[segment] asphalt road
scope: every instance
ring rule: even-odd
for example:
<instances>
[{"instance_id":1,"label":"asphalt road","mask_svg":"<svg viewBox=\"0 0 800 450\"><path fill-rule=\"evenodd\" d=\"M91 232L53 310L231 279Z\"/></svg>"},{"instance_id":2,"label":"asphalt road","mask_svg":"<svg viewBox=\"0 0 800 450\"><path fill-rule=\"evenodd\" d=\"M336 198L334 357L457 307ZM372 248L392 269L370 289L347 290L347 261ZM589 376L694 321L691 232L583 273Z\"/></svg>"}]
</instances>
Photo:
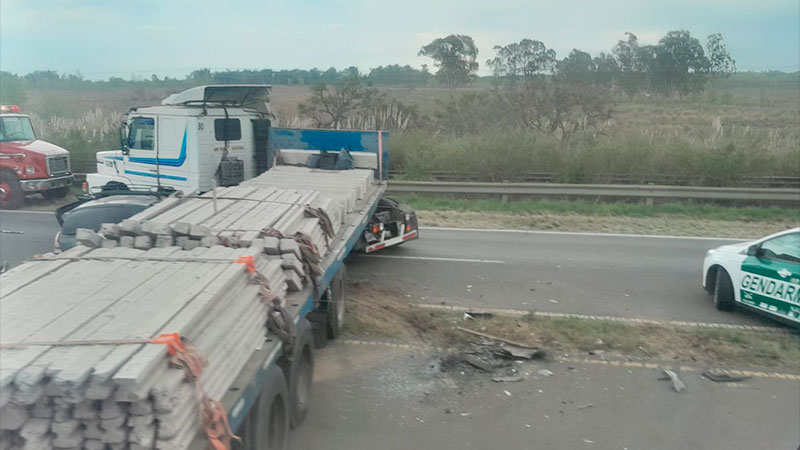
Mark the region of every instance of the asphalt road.
<instances>
[{"instance_id":1,"label":"asphalt road","mask_svg":"<svg viewBox=\"0 0 800 450\"><path fill-rule=\"evenodd\" d=\"M0 211L0 264L5 261L9 268L17 265L30 258L35 254L53 251L54 237L60 228L53 213L6 211Z\"/></svg>"},{"instance_id":2,"label":"asphalt road","mask_svg":"<svg viewBox=\"0 0 800 450\"><path fill-rule=\"evenodd\" d=\"M680 393L674 392L669 381L660 381L661 369L626 367L583 362L522 364L514 365L527 379L514 383L494 383L491 375L460 370L440 371L438 358L420 349L336 342L316 353L315 376L310 409L305 423L290 434L290 450L322 449L335 450L367 449L402 450L408 449L475 450L493 449L516 450L538 449L591 450L665 450L682 449L705 450L796 449L800 440L800 391L797 380L758 377L735 383L715 383L701 376L702 367L675 368L687 389ZM552 377L537 374L543 368L552 372Z\"/></svg>"},{"instance_id":3,"label":"asphalt road","mask_svg":"<svg viewBox=\"0 0 800 450\"><path fill-rule=\"evenodd\" d=\"M565 233L439 230L422 229L420 239L373 255L359 255L348 263L350 279L370 279L382 286L405 293L411 300L426 303L459 305L672 320L772 325L769 320L744 312L725 313L717 311L700 285L701 267L706 250L733 241L717 239L652 237ZM40 213L1 211L0 216L0 259L13 266L35 254L52 250L52 240L59 227L52 213Z\"/></svg>"},{"instance_id":4,"label":"asphalt road","mask_svg":"<svg viewBox=\"0 0 800 450\"><path fill-rule=\"evenodd\" d=\"M471 306L656 319L772 325L771 321L743 312L724 313L717 310L701 286L702 261L708 249L736 241L718 239L653 237L571 233L459 231L422 229L420 239L372 256L362 254L348 265L350 278L379 280L379 285L391 287L409 295L413 301Z\"/></svg>"}]
</instances>

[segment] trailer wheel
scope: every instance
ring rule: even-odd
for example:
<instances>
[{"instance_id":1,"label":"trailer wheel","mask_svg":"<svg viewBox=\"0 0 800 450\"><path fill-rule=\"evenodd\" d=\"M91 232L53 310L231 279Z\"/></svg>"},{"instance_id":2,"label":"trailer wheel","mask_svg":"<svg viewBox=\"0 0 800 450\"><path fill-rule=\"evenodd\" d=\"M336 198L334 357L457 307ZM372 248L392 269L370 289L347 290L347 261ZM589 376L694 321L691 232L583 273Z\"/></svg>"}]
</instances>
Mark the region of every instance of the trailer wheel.
<instances>
[{"instance_id":1,"label":"trailer wheel","mask_svg":"<svg viewBox=\"0 0 800 450\"><path fill-rule=\"evenodd\" d=\"M47 190L42 192L43 195L46 199L51 200L64 198L68 195L70 188L69 186L65 186L59 188Z\"/></svg>"},{"instance_id":2,"label":"trailer wheel","mask_svg":"<svg viewBox=\"0 0 800 450\"><path fill-rule=\"evenodd\" d=\"M335 339L340 335L344 325L346 313L346 272L345 267L343 264L341 268L333 278L331 282L327 297L328 327L328 338Z\"/></svg>"},{"instance_id":3,"label":"trailer wheel","mask_svg":"<svg viewBox=\"0 0 800 450\"><path fill-rule=\"evenodd\" d=\"M265 381L263 389L258 399L245 419L240 434L242 441L239 447L245 450L286 450L288 443L289 427L288 404L288 391L285 378L282 371L276 367L270 373Z\"/></svg>"},{"instance_id":4,"label":"trailer wheel","mask_svg":"<svg viewBox=\"0 0 800 450\"><path fill-rule=\"evenodd\" d=\"M284 373L289 385L289 414L291 427L295 428L301 425L305 419L309 408L314 366L313 353L313 340L311 330L311 325L307 319L301 319L296 329L296 338L291 357L284 356L279 363L283 369Z\"/></svg>"},{"instance_id":5,"label":"trailer wheel","mask_svg":"<svg viewBox=\"0 0 800 450\"><path fill-rule=\"evenodd\" d=\"M15 174L7 171L2 171L0 174L0 208L11 209L17 209L22 205L23 199L23 195L18 178Z\"/></svg>"}]
</instances>

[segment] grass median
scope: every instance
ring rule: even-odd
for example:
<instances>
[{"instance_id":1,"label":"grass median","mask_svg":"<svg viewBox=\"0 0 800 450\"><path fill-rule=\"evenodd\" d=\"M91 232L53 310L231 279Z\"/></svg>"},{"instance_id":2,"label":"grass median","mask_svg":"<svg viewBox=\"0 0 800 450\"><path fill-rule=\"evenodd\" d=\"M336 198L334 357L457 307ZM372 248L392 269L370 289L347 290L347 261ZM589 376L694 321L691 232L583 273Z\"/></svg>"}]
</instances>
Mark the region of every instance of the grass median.
<instances>
[{"instance_id":1,"label":"grass median","mask_svg":"<svg viewBox=\"0 0 800 450\"><path fill-rule=\"evenodd\" d=\"M800 211L791 207L769 206L729 206L710 204L667 203L651 205L619 202L609 203L598 203L581 200L569 201L543 200L522 200L503 203L499 200L450 198L443 196L398 196L415 209L423 226L478 228L496 228L559 231L617 233L744 238L755 238L796 226L800 223Z\"/></svg>"},{"instance_id":2,"label":"grass median","mask_svg":"<svg viewBox=\"0 0 800 450\"><path fill-rule=\"evenodd\" d=\"M416 308L404 297L397 293L377 288L367 282L351 286L349 311L345 332L361 336L418 341L437 346L456 346L474 341L475 337L458 329L462 327L543 349L551 353L589 354L588 352L616 357L631 357L664 361L678 361L727 366L743 366L788 369L796 372L800 364L800 335L789 331L776 333L701 327L672 327L656 325L633 324L583 318L552 318L533 315L503 315L479 316L464 321L464 312Z\"/></svg>"}]
</instances>

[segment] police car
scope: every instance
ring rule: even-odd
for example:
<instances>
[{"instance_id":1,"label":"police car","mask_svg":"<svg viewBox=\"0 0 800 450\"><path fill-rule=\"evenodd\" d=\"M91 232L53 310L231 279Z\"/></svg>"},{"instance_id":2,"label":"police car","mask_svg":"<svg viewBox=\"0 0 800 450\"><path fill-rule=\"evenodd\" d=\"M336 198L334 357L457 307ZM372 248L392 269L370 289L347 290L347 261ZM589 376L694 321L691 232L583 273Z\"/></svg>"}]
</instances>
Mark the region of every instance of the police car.
<instances>
[{"instance_id":1,"label":"police car","mask_svg":"<svg viewBox=\"0 0 800 450\"><path fill-rule=\"evenodd\" d=\"M703 286L713 296L716 307L721 310L730 310L737 306L741 306L767 314L781 321L800 327L800 228L795 228L768 236L758 240L723 246L708 251L703 264Z\"/></svg>"}]
</instances>

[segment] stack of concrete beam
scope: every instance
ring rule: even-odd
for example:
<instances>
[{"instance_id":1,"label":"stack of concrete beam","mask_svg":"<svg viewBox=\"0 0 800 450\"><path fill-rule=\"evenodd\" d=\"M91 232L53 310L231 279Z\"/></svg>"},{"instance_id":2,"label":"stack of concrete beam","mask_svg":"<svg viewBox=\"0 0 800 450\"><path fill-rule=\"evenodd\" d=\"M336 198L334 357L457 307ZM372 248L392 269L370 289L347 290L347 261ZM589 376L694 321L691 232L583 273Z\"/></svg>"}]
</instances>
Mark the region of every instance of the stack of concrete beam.
<instances>
[{"instance_id":1,"label":"stack of concrete beam","mask_svg":"<svg viewBox=\"0 0 800 450\"><path fill-rule=\"evenodd\" d=\"M175 246L188 250L220 244L246 246L265 235L264 230L272 229L287 237L301 231L309 235L323 256L329 244L317 218L307 213L306 208L310 207L323 211L330 219L333 234L338 233L347 214L353 212L374 181L371 170L328 171L293 167L277 167L237 187L218 189L200 196L181 199L170 198L118 224L104 224L98 232L81 228L77 232L77 240L85 246L110 248L125 247L143 250ZM303 186L309 189L298 189L290 186Z\"/></svg>"},{"instance_id":2,"label":"stack of concrete beam","mask_svg":"<svg viewBox=\"0 0 800 450\"><path fill-rule=\"evenodd\" d=\"M280 253L268 255L262 240L248 248L200 247L187 251L174 246L144 251L130 248L94 249L80 246L61 254L18 266L0 277L0 343L15 345L0 349L0 449L184 449L201 431L197 385L186 380L183 370L169 367L165 345L140 343L160 334L178 332L208 361L199 379L208 397L221 398L253 352L264 343L267 306L259 299L259 288L243 265L233 263L240 256L251 256L274 293L284 297L288 283L284 274L287 264Z\"/></svg>"}]
</instances>

